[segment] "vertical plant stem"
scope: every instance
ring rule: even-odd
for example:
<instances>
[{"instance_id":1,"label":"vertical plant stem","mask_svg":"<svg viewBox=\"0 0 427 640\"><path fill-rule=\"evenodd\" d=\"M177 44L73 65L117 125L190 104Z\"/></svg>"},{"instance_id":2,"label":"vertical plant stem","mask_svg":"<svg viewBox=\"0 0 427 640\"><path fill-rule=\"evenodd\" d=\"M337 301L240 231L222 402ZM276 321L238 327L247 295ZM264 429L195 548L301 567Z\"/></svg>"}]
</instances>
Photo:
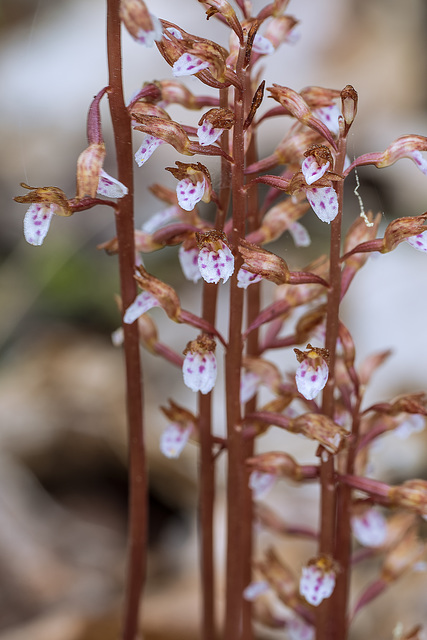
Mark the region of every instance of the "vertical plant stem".
<instances>
[{"instance_id":1,"label":"vertical plant stem","mask_svg":"<svg viewBox=\"0 0 427 640\"><path fill-rule=\"evenodd\" d=\"M241 431L240 394L240 384L242 353L243 290L237 286L237 273L241 263L235 251L235 268L230 285L229 337L226 358L226 390L228 466L227 489L227 548L226 571L226 597L225 640L238 640L241 636L241 623L243 592L243 559L241 541L242 527L252 525L242 521L242 486L245 474ZM233 130L232 203L233 208L232 229L233 246L236 250L239 240L245 235L245 215L246 197L243 189L244 183L244 138L243 134L244 114L243 94L244 78L243 64L246 47L241 46L236 67L236 72L242 87L234 90L234 106L235 122Z\"/></svg>"},{"instance_id":2,"label":"vertical plant stem","mask_svg":"<svg viewBox=\"0 0 427 640\"><path fill-rule=\"evenodd\" d=\"M142 373L139 346L138 325L134 324L123 324L126 377L126 395L129 443L129 522L127 571L122 636L122 640L133 640L137 637L139 604L146 568L147 518L147 481L143 432L143 414ZM114 134L118 171L118 179L128 187L128 195L119 200L116 217L116 224L118 243L120 282L123 311L134 300L137 290L134 278L135 260L133 207L133 167L131 121L124 102L122 83L121 28L119 13L119 0L107 0L107 38L109 81L109 102Z\"/></svg>"},{"instance_id":3,"label":"vertical plant stem","mask_svg":"<svg viewBox=\"0 0 427 640\"><path fill-rule=\"evenodd\" d=\"M335 407L334 394L336 380L335 375L336 347L339 327L339 312L341 293L341 267L340 263L341 241L341 232L343 208L343 181L338 181L335 187L338 199L338 213L336 217L331 223L330 250L330 264L329 279L330 287L327 304L326 335L325 346L329 353L329 377L323 393L322 413L333 419ZM335 552L336 514L336 486L334 462L333 456L323 449L321 453L320 467L321 503L319 553L333 557ZM332 598L324 601L318 608L318 613L316 623L317 629L316 640L330 640L334 637L335 619L331 608ZM346 146L346 138L340 138L335 169L339 174L342 170L345 156Z\"/></svg>"}]
</instances>

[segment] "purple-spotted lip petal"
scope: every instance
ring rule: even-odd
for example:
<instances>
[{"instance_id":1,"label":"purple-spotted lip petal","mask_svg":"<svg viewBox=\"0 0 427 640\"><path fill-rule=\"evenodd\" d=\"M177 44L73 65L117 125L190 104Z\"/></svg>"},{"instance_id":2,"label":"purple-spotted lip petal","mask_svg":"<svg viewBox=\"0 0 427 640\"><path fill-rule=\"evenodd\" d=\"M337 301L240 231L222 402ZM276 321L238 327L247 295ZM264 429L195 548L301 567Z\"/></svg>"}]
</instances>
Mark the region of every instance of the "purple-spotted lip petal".
<instances>
[{"instance_id":1,"label":"purple-spotted lip petal","mask_svg":"<svg viewBox=\"0 0 427 640\"><path fill-rule=\"evenodd\" d=\"M306 197L318 218L322 221L328 223L334 220L338 213L338 200L337 195L333 187L321 187L323 188L316 187L305 190Z\"/></svg>"},{"instance_id":2,"label":"purple-spotted lip petal","mask_svg":"<svg viewBox=\"0 0 427 640\"><path fill-rule=\"evenodd\" d=\"M192 54L188 53L183 53L173 65L172 71L175 77L193 75L209 67L209 63L203 60Z\"/></svg>"},{"instance_id":3,"label":"purple-spotted lip petal","mask_svg":"<svg viewBox=\"0 0 427 640\"><path fill-rule=\"evenodd\" d=\"M121 198L128 194L128 188L119 181L111 176L101 169L99 176L99 181L97 189L97 193L104 196L112 198Z\"/></svg>"},{"instance_id":4,"label":"purple-spotted lip petal","mask_svg":"<svg viewBox=\"0 0 427 640\"><path fill-rule=\"evenodd\" d=\"M59 209L58 205L50 204L51 205L35 203L30 206L25 215L24 220L24 235L27 242L34 246L41 246L48 232L53 214L55 213L55 209Z\"/></svg>"},{"instance_id":5,"label":"purple-spotted lip petal","mask_svg":"<svg viewBox=\"0 0 427 640\"><path fill-rule=\"evenodd\" d=\"M303 161L301 169L307 184L310 185L320 179L327 171L329 169L330 163L328 162L319 165L315 157L313 156L307 156Z\"/></svg>"}]
</instances>

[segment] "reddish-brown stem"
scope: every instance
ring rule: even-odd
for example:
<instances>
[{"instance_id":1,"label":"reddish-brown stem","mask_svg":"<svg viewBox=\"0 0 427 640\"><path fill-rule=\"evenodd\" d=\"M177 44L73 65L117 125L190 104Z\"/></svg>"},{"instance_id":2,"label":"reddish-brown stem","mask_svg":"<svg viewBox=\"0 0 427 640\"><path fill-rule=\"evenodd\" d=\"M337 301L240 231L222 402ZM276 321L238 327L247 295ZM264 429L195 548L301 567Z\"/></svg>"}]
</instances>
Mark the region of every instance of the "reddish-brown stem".
<instances>
[{"instance_id":1,"label":"reddish-brown stem","mask_svg":"<svg viewBox=\"0 0 427 640\"><path fill-rule=\"evenodd\" d=\"M122 633L122 640L135 640L138 632L138 617L140 597L145 576L146 564L145 553L147 541L147 481L143 432L142 374L139 347L138 323L123 324L126 373L126 395L129 443L129 534L125 598ZM134 278L135 260L133 206L133 162L130 118L124 102L122 83L121 34L121 25L119 17L119 0L107 0L107 39L109 82L108 95L114 134L119 179L128 189L128 194L118 202L116 217L122 308L126 309L133 301L137 293L136 282Z\"/></svg>"},{"instance_id":2,"label":"reddish-brown stem","mask_svg":"<svg viewBox=\"0 0 427 640\"><path fill-rule=\"evenodd\" d=\"M242 547L240 542L243 519L242 485L245 477L245 471L242 444L240 402L240 384L242 353L243 290L237 286L237 273L241 263L236 250L235 270L231 279L230 290L229 337L226 355L226 378L227 392L226 396L228 463L227 492L227 548L226 571L226 608L224 640L236 640L240 639L243 593L243 562ZM245 234L245 214L246 196L243 188L244 182L244 145L243 126L245 119L244 115L243 92L239 87L234 89L234 108L235 122L233 130L232 203L233 208L232 229L233 248L237 249L239 241ZM245 53L245 47L241 45L236 68L237 77L243 81L244 76L243 65Z\"/></svg>"},{"instance_id":3,"label":"reddish-brown stem","mask_svg":"<svg viewBox=\"0 0 427 640\"><path fill-rule=\"evenodd\" d=\"M329 353L329 376L327 384L323 392L322 413L333 419L335 407L334 392L336 383L335 376L336 346L339 327L339 312L341 293L341 267L340 263L341 241L341 231L343 208L343 181L338 181L335 186L338 200L338 213L335 219L331 222L329 282L330 288L328 293L325 346ZM319 553L323 555L334 556L335 548L336 501L336 485L334 463L334 457L322 448L320 464L321 501ZM316 622L316 640L324 640L339 639L334 634L336 626L332 606L333 599L329 598L319 606ZM340 137L335 171L341 173L344 162L346 147L346 138ZM344 634L339 640L345 640Z\"/></svg>"}]
</instances>

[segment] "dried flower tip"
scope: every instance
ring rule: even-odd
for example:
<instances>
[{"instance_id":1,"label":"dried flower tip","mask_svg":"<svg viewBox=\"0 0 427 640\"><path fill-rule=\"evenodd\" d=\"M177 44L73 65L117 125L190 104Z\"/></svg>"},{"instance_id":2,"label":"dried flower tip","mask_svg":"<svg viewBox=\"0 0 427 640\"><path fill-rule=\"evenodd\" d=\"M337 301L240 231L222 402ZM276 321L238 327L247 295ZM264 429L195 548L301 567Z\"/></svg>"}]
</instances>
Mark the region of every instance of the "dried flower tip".
<instances>
[{"instance_id":1,"label":"dried flower tip","mask_svg":"<svg viewBox=\"0 0 427 640\"><path fill-rule=\"evenodd\" d=\"M277 480L277 475L275 474L262 472L255 470L251 472L249 479L249 487L252 491L253 499L257 501L263 499L269 492L275 484Z\"/></svg>"},{"instance_id":2,"label":"dried flower tip","mask_svg":"<svg viewBox=\"0 0 427 640\"><path fill-rule=\"evenodd\" d=\"M195 392L199 391L203 394L209 393L215 385L217 373L217 367L215 355L215 341L203 333L195 340L188 343L184 353L185 357L182 369L184 381L185 385Z\"/></svg>"},{"instance_id":3,"label":"dried flower tip","mask_svg":"<svg viewBox=\"0 0 427 640\"><path fill-rule=\"evenodd\" d=\"M175 423L171 423L163 432L160 441L160 450L167 458L178 458L186 444L187 443L192 431L192 427L190 426L183 428L179 425Z\"/></svg>"},{"instance_id":4,"label":"dried flower tip","mask_svg":"<svg viewBox=\"0 0 427 640\"><path fill-rule=\"evenodd\" d=\"M100 172L102 168L106 153L104 143L91 143L80 155L77 162L77 198L81 199L86 196L94 198L97 192L99 181Z\"/></svg>"},{"instance_id":5,"label":"dried flower tip","mask_svg":"<svg viewBox=\"0 0 427 640\"><path fill-rule=\"evenodd\" d=\"M181 309L179 299L174 289L162 281L147 272L142 265L138 265L136 273L134 277L143 290L150 293L155 298L166 313L168 317L176 322L180 322Z\"/></svg>"},{"instance_id":6,"label":"dried flower tip","mask_svg":"<svg viewBox=\"0 0 427 640\"><path fill-rule=\"evenodd\" d=\"M188 249L183 245L181 245L178 254L180 265L186 279L191 281L195 283L202 277L200 271L198 264L199 250L195 247L189 247Z\"/></svg>"},{"instance_id":7,"label":"dried flower tip","mask_svg":"<svg viewBox=\"0 0 427 640\"><path fill-rule=\"evenodd\" d=\"M218 231L211 231L203 233L196 233L196 238L199 249L198 262L198 267L203 278L206 282L217 284L222 277L224 284L234 272L234 257L228 245L225 234Z\"/></svg>"},{"instance_id":8,"label":"dried flower tip","mask_svg":"<svg viewBox=\"0 0 427 640\"><path fill-rule=\"evenodd\" d=\"M346 125L345 130L345 135L346 135L354 120L357 112L358 99L358 95L354 88L350 85L347 85L341 92L342 113Z\"/></svg>"},{"instance_id":9,"label":"dried flower tip","mask_svg":"<svg viewBox=\"0 0 427 640\"><path fill-rule=\"evenodd\" d=\"M411 246L416 249L422 252L427 252L427 231L423 231L423 232L413 236L406 238L406 242Z\"/></svg>"},{"instance_id":10,"label":"dried flower tip","mask_svg":"<svg viewBox=\"0 0 427 640\"><path fill-rule=\"evenodd\" d=\"M238 37L240 41L242 41L243 35L242 28L235 12L227 0L198 0L204 5L208 5L209 7L206 11L207 15L207 19L218 13L223 17Z\"/></svg>"},{"instance_id":11,"label":"dried flower tip","mask_svg":"<svg viewBox=\"0 0 427 640\"><path fill-rule=\"evenodd\" d=\"M289 430L297 433L301 433L307 437L318 442L328 451L335 455L342 447L346 437L348 434L346 430L326 416L315 413L306 413L291 420L289 426Z\"/></svg>"},{"instance_id":12,"label":"dried flower tip","mask_svg":"<svg viewBox=\"0 0 427 640\"><path fill-rule=\"evenodd\" d=\"M149 134L145 134L142 142L135 154L135 160L140 168L151 156L154 152L164 141Z\"/></svg>"},{"instance_id":13,"label":"dried flower tip","mask_svg":"<svg viewBox=\"0 0 427 640\"><path fill-rule=\"evenodd\" d=\"M298 390L306 399L310 400L314 399L325 386L328 379L329 372L327 360L327 353L325 349L314 348L308 344L307 351L303 352L298 349L293 349L296 355L299 363L296 373L296 382Z\"/></svg>"},{"instance_id":14,"label":"dried flower tip","mask_svg":"<svg viewBox=\"0 0 427 640\"><path fill-rule=\"evenodd\" d=\"M325 599L329 598L334 591L336 579L336 573L333 562L328 557L324 556L319 558L310 560L307 566L303 567L300 582L300 594L306 599L308 603L317 606Z\"/></svg>"},{"instance_id":15,"label":"dried flower tip","mask_svg":"<svg viewBox=\"0 0 427 640\"><path fill-rule=\"evenodd\" d=\"M384 545L387 535L387 522L381 512L373 508L365 509L359 514L356 513L351 519L352 530L355 537L363 546L376 548Z\"/></svg>"},{"instance_id":16,"label":"dried flower tip","mask_svg":"<svg viewBox=\"0 0 427 640\"><path fill-rule=\"evenodd\" d=\"M163 34L163 29L160 20L149 12L145 4L142 0L121 0L120 5L120 17L131 36L139 43L147 47L152 47L155 41L160 41Z\"/></svg>"}]
</instances>

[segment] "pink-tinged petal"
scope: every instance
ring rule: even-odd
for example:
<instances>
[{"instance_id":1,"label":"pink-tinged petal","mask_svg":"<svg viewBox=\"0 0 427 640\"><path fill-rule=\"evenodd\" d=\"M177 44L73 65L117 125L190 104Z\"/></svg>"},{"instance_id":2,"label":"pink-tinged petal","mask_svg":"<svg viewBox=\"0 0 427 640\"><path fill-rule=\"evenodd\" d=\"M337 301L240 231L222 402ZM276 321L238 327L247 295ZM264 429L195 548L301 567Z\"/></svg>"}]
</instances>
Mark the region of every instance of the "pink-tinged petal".
<instances>
[{"instance_id":1,"label":"pink-tinged petal","mask_svg":"<svg viewBox=\"0 0 427 640\"><path fill-rule=\"evenodd\" d=\"M335 573L332 571L324 571L315 564L303 567L300 582L300 594L312 605L317 606L325 599L330 597L335 587Z\"/></svg>"},{"instance_id":2,"label":"pink-tinged petal","mask_svg":"<svg viewBox=\"0 0 427 640\"><path fill-rule=\"evenodd\" d=\"M250 400L255 394L258 390L260 385L260 377L253 372L249 371L244 371L241 376L240 387L240 401L243 405Z\"/></svg>"},{"instance_id":3,"label":"pink-tinged petal","mask_svg":"<svg viewBox=\"0 0 427 640\"><path fill-rule=\"evenodd\" d=\"M177 183L176 190L179 206L186 211L192 211L198 202L202 200L205 190L205 180L198 182L195 185L189 178L185 178Z\"/></svg>"},{"instance_id":4,"label":"pink-tinged petal","mask_svg":"<svg viewBox=\"0 0 427 640\"><path fill-rule=\"evenodd\" d=\"M290 620L286 626L288 640L315 640L315 628L311 625L306 622L301 618L295 616Z\"/></svg>"},{"instance_id":5,"label":"pink-tinged petal","mask_svg":"<svg viewBox=\"0 0 427 640\"><path fill-rule=\"evenodd\" d=\"M97 189L97 193L104 196L112 198L121 198L128 194L128 188L116 179L111 176L101 169L100 174L99 181Z\"/></svg>"},{"instance_id":6,"label":"pink-tinged petal","mask_svg":"<svg viewBox=\"0 0 427 640\"><path fill-rule=\"evenodd\" d=\"M312 184L322 177L327 171L330 165L329 161L323 164L318 164L318 163L315 157L310 155L305 158L302 164L301 169L304 176L305 180L308 185Z\"/></svg>"},{"instance_id":7,"label":"pink-tinged petal","mask_svg":"<svg viewBox=\"0 0 427 640\"><path fill-rule=\"evenodd\" d=\"M41 203L35 203L30 206L25 215L24 220L24 235L27 242L32 245L37 246L42 245L50 226L51 220L57 206L53 204L49 206Z\"/></svg>"},{"instance_id":8,"label":"pink-tinged petal","mask_svg":"<svg viewBox=\"0 0 427 640\"><path fill-rule=\"evenodd\" d=\"M254 500L260 500L264 498L269 492L275 484L277 480L277 475L269 473L265 473L255 470L251 472L249 479L249 487L252 491L252 495Z\"/></svg>"},{"instance_id":9,"label":"pink-tinged petal","mask_svg":"<svg viewBox=\"0 0 427 640\"><path fill-rule=\"evenodd\" d=\"M195 247L186 250L182 244L179 249L178 255L181 267L183 272L186 279L194 282L195 283L202 277L198 265L198 260L199 250Z\"/></svg>"},{"instance_id":10,"label":"pink-tinged petal","mask_svg":"<svg viewBox=\"0 0 427 640\"><path fill-rule=\"evenodd\" d=\"M417 235L406 238L406 242L411 246L416 249L423 252L427 252L427 230Z\"/></svg>"},{"instance_id":11,"label":"pink-tinged petal","mask_svg":"<svg viewBox=\"0 0 427 640\"><path fill-rule=\"evenodd\" d=\"M401 439L406 439L413 434L422 432L425 428L426 424L426 417L422 415L418 414L405 414L401 422L398 427L394 430L394 434L398 436Z\"/></svg>"},{"instance_id":12,"label":"pink-tinged petal","mask_svg":"<svg viewBox=\"0 0 427 640\"><path fill-rule=\"evenodd\" d=\"M326 125L333 135L339 135L339 117L342 115L340 110L337 105L333 104L328 106L318 108L313 110L313 114Z\"/></svg>"},{"instance_id":13,"label":"pink-tinged petal","mask_svg":"<svg viewBox=\"0 0 427 640\"><path fill-rule=\"evenodd\" d=\"M320 220L324 222L329 223L334 220L338 213L338 200L337 195L333 187L328 187L318 188L314 188L305 190L306 197L309 203Z\"/></svg>"},{"instance_id":14,"label":"pink-tinged petal","mask_svg":"<svg viewBox=\"0 0 427 640\"><path fill-rule=\"evenodd\" d=\"M308 232L306 228L299 222L295 221L289 225L288 230L291 235L293 240L296 247L306 247L311 244L311 240Z\"/></svg>"},{"instance_id":15,"label":"pink-tinged petal","mask_svg":"<svg viewBox=\"0 0 427 640\"><path fill-rule=\"evenodd\" d=\"M174 219L179 217L179 209L176 205L172 205L150 217L142 226L142 231L147 233L152 234L157 230L161 228L168 223Z\"/></svg>"},{"instance_id":16,"label":"pink-tinged petal","mask_svg":"<svg viewBox=\"0 0 427 640\"><path fill-rule=\"evenodd\" d=\"M153 307L160 306L158 300L150 292L144 291L137 296L134 301L127 309L124 315L123 320L126 324L132 324L136 320L144 313Z\"/></svg>"},{"instance_id":17,"label":"pink-tinged petal","mask_svg":"<svg viewBox=\"0 0 427 640\"><path fill-rule=\"evenodd\" d=\"M205 146L210 145L215 143L221 135L225 129L218 128L214 128L208 121L204 121L197 129L197 134L199 142L201 146Z\"/></svg>"},{"instance_id":18,"label":"pink-tinged petal","mask_svg":"<svg viewBox=\"0 0 427 640\"><path fill-rule=\"evenodd\" d=\"M242 266L238 271L237 278L238 282L237 286L240 288L247 289L249 285L253 284L262 280L262 276L250 272Z\"/></svg>"},{"instance_id":19,"label":"pink-tinged petal","mask_svg":"<svg viewBox=\"0 0 427 640\"><path fill-rule=\"evenodd\" d=\"M379 547L384 544L387 536L387 522L383 515L377 510L372 508L367 510L359 516L353 516L351 519L352 530L355 537L363 546L372 547Z\"/></svg>"},{"instance_id":20,"label":"pink-tinged petal","mask_svg":"<svg viewBox=\"0 0 427 640\"><path fill-rule=\"evenodd\" d=\"M188 53L184 53L174 64L172 70L175 77L185 76L189 75L193 75L209 67L209 63L203 60L192 54Z\"/></svg>"},{"instance_id":21,"label":"pink-tinged petal","mask_svg":"<svg viewBox=\"0 0 427 640\"><path fill-rule=\"evenodd\" d=\"M222 277L225 284L234 271L234 257L229 248L224 243L223 248L216 251L211 251L205 247L200 250L198 258L198 266L201 274L204 280L209 283L213 283L217 284Z\"/></svg>"},{"instance_id":22,"label":"pink-tinged petal","mask_svg":"<svg viewBox=\"0 0 427 640\"><path fill-rule=\"evenodd\" d=\"M145 134L142 143L138 149L135 154L135 160L140 168L151 156L154 152L164 141L149 134Z\"/></svg>"},{"instance_id":23,"label":"pink-tinged petal","mask_svg":"<svg viewBox=\"0 0 427 640\"><path fill-rule=\"evenodd\" d=\"M257 33L254 38L252 49L253 52L260 54L266 55L270 55L274 53L275 49L271 41L265 37Z\"/></svg>"},{"instance_id":24,"label":"pink-tinged petal","mask_svg":"<svg viewBox=\"0 0 427 640\"><path fill-rule=\"evenodd\" d=\"M150 17L153 27L153 29L149 31L145 31L142 29L139 30L137 35L135 39L138 43L146 47L152 47L155 41L161 41L163 34L163 28L161 23L158 17L150 13Z\"/></svg>"},{"instance_id":25,"label":"pink-tinged petal","mask_svg":"<svg viewBox=\"0 0 427 640\"><path fill-rule=\"evenodd\" d=\"M411 152L410 151L409 157L412 159L423 174L427 175L427 160L424 158L419 150L415 150Z\"/></svg>"},{"instance_id":26,"label":"pink-tinged petal","mask_svg":"<svg viewBox=\"0 0 427 640\"><path fill-rule=\"evenodd\" d=\"M270 590L270 584L266 581L254 581L249 584L243 591L243 598L248 601L254 601L260 596L264 594Z\"/></svg>"},{"instance_id":27,"label":"pink-tinged petal","mask_svg":"<svg viewBox=\"0 0 427 640\"><path fill-rule=\"evenodd\" d=\"M296 372L296 383L298 390L306 399L310 400L314 399L325 386L328 379L329 370L326 361L322 359L320 364L316 367L312 366L310 358L305 358L299 365Z\"/></svg>"},{"instance_id":28,"label":"pink-tinged petal","mask_svg":"<svg viewBox=\"0 0 427 640\"><path fill-rule=\"evenodd\" d=\"M215 385L217 373L217 368L215 354L212 352L198 353L190 351L185 356L182 369L183 373L184 382L186 386L195 392L199 391L203 394L209 393Z\"/></svg>"},{"instance_id":29,"label":"pink-tinged petal","mask_svg":"<svg viewBox=\"0 0 427 640\"><path fill-rule=\"evenodd\" d=\"M288 44L294 45L298 43L301 37L301 30L298 24L288 33L286 40Z\"/></svg>"},{"instance_id":30,"label":"pink-tinged petal","mask_svg":"<svg viewBox=\"0 0 427 640\"><path fill-rule=\"evenodd\" d=\"M181 428L178 424L172 423L163 431L160 441L160 450L167 458L178 458L186 444L191 434L192 428L193 427Z\"/></svg>"}]
</instances>

